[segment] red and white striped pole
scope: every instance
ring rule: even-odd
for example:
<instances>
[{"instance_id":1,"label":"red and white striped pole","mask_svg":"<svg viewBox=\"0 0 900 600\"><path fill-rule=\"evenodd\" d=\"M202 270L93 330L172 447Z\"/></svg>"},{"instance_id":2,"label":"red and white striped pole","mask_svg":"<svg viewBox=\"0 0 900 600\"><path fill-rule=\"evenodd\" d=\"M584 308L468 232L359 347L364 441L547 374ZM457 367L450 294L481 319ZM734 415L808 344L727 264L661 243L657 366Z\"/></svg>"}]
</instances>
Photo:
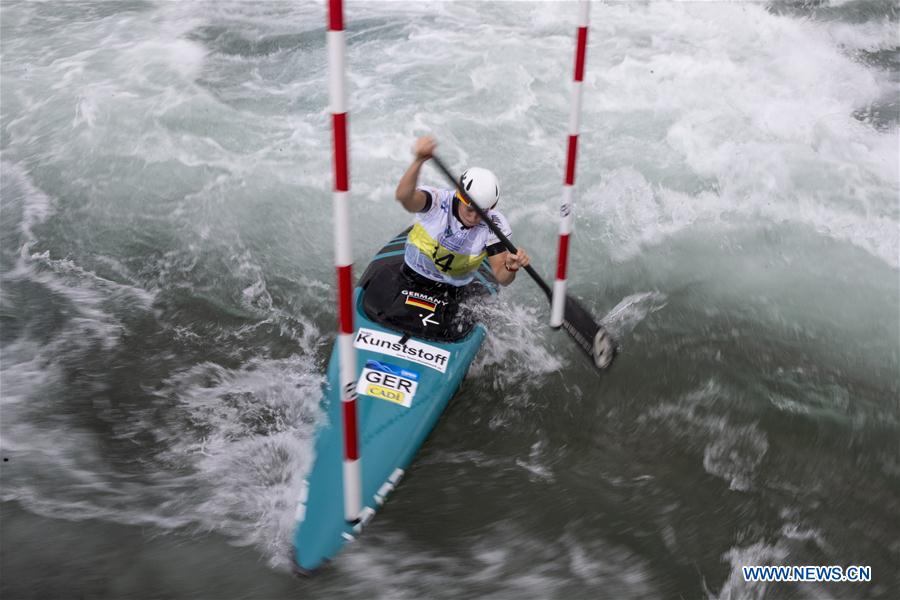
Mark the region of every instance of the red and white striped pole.
<instances>
[{"instance_id":1,"label":"red and white striped pole","mask_svg":"<svg viewBox=\"0 0 900 600\"><path fill-rule=\"evenodd\" d=\"M570 111L568 145L565 177L561 200L557 269L556 279L553 288L550 325L555 328L560 327L563 322L566 292L568 248L573 222L575 169L582 98L582 86L585 62L590 4L589 0L579 0L579 15L573 91Z\"/></svg>"},{"instance_id":2,"label":"red and white striped pole","mask_svg":"<svg viewBox=\"0 0 900 600\"><path fill-rule=\"evenodd\" d=\"M338 342L339 356L339 378L343 411L344 454L343 469L344 507L345 520L353 522L358 520L361 512L361 473L359 456L356 401L356 357L353 345L354 325L352 299L352 253L349 226L349 211L348 202L349 182L346 99L345 88L345 35L343 29L343 11L342 0L329 0L327 41L329 80L329 94L331 106L333 131L334 171L333 214L334 218L335 262L337 274L339 318Z\"/></svg>"}]
</instances>

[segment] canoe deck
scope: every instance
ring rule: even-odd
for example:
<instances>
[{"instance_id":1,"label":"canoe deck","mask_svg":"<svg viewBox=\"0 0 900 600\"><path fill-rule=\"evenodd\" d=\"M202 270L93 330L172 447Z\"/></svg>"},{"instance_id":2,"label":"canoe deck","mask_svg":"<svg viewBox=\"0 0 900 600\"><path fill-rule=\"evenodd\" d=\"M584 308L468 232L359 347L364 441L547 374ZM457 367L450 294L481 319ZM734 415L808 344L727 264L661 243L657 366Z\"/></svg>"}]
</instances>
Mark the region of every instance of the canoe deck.
<instances>
[{"instance_id":1,"label":"canoe deck","mask_svg":"<svg viewBox=\"0 0 900 600\"><path fill-rule=\"evenodd\" d=\"M403 262L404 231L383 247L363 274L354 295L355 321L354 345L357 353L357 415L363 510L358 521L353 524L345 520L343 506L343 453L342 404L338 388L339 370L337 348L332 349L323 396L323 406L327 417L316 433L315 462L303 485L296 512L297 525L294 541L294 564L297 572L306 575L314 573L337 554L346 543L355 539L394 489L461 383L485 336L484 326L476 324L463 339L453 342L421 339L389 328L370 319L363 309L364 288L387 269L399 269ZM496 293L496 284L485 262L478 274L478 282L490 293Z\"/></svg>"}]
</instances>

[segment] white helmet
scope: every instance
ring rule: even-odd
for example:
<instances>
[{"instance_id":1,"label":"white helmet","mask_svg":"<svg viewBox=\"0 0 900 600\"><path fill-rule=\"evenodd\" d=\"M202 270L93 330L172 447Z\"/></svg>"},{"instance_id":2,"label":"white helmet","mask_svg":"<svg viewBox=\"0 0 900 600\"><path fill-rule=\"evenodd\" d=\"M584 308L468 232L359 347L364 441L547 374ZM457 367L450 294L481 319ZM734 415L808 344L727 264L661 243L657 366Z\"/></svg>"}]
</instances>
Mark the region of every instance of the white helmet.
<instances>
[{"instance_id":1,"label":"white helmet","mask_svg":"<svg viewBox=\"0 0 900 600\"><path fill-rule=\"evenodd\" d=\"M492 172L486 169L478 167L471 167L464 172L460 178L460 187L465 190L469 197L483 210L490 210L496 206L500 197L498 180Z\"/></svg>"}]
</instances>

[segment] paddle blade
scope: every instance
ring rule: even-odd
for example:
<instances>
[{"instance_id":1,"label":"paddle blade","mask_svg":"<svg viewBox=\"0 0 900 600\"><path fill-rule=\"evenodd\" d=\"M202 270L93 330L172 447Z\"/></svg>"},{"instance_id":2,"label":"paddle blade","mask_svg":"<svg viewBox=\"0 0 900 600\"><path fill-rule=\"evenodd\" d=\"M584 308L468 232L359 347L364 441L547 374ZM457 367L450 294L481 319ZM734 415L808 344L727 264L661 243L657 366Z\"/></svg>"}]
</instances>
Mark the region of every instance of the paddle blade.
<instances>
[{"instance_id":1,"label":"paddle blade","mask_svg":"<svg viewBox=\"0 0 900 600\"><path fill-rule=\"evenodd\" d=\"M567 295L565 301L564 316L562 326L576 342L591 358L598 369L605 370L611 365L616 353L616 344L606 329L594 321L590 313L573 298Z\"/></svg>"}]
</instances>

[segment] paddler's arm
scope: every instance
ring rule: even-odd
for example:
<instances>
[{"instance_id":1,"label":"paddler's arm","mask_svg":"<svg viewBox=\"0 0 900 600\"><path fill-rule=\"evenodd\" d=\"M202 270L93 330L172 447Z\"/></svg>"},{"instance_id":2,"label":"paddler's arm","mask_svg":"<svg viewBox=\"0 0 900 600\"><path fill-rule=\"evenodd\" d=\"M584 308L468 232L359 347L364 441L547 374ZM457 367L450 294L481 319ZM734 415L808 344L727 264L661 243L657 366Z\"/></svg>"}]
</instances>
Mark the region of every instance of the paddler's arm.
<instances>
[{"instance_id":1,"label":"paddler's arm","mask_svg":"<svg viewBox=\"0 0 900 600\"><path fill-rule=\"evenodd\" d=\"M421 212L426 206L429 197L422 191L416 188L419 172L423 164L430 158L437 145L435 139L429 135L417 139L413 148L415 159L400 179L395 194L396 199L401 203L405 210L412 213Z\"/></svg>"},{"instance_id":2,"label":"paddler's arm","mask_svg":"<svg viewBox=\"0 0 900 600\"><path fill-rule=\"evenodd\" d=\"M491 265L493 273L498 282L503 286L507 286L514 281L518 270L530 264L530 257L524 249L520 247L517 254L512 254L507 251L488 257L489 264Z\"/></svg>"}]
</instances>

